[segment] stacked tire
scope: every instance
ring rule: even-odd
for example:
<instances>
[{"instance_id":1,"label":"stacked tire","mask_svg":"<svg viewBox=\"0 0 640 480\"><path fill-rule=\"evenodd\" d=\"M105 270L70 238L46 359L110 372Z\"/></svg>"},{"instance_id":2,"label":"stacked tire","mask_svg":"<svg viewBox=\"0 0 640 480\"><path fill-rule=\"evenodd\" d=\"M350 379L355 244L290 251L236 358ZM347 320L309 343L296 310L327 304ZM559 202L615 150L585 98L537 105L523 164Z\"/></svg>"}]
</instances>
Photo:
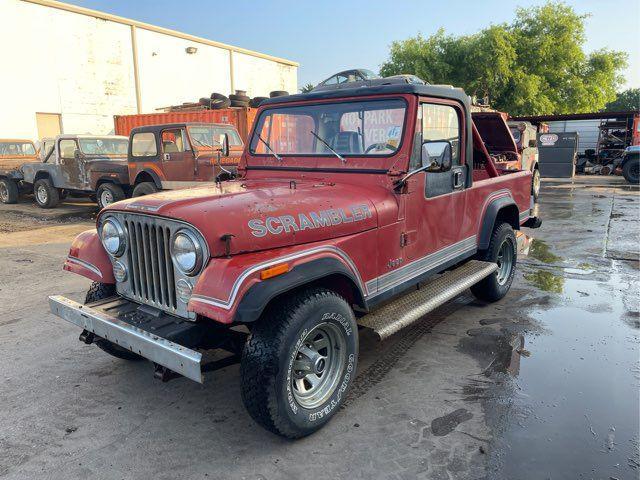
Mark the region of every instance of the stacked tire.
<instances>
[{"instance_id":1,"label":"stacked tire","mask_svg":"<svg viewBox=\"0 0 640 480\"><path fill-rule=\"evenodd\" d=\"M230 102L232 107L249 107L250 97L246 95L246 91L236 90L236 93L229 95Z\"/></svg>"}]
</instances>

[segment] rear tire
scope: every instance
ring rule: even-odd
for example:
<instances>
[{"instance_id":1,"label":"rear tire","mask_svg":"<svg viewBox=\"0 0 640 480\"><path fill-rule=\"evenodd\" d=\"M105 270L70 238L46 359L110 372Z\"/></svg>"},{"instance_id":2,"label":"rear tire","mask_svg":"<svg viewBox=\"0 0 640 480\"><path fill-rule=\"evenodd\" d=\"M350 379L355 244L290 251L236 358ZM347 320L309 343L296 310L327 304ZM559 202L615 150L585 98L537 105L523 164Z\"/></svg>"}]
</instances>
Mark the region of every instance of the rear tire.
<instances>
[{"instance_id":1,"label":"rear tire","mask_svg":"<svg viewBox=\"0 0 640 480\"><path fill-rule=\"evenodd\" d=\"M110 355L120 359L131 361L138 361L144 358L109 341L100 338L94 342L99 348ZM97 282L93 282L86 294L85 300L85 304L108 298L114 296L116 293L115 285Z\"/></svg>"},{"instance_id":2,"label":"rear tire","mask_svg":"<svg viewBox=\"0 0 640 480\"><path fill-rule=\"evenodd\" d=\"M255 108L259 107L260 105L263 101L268 99L268 97L254 97L254 98L250 100L249 105L250 107Z\"/></svg>"},{"instance_id":3,"label":"rear tire","mask_svg":"<svg viewBox=\"0 0 640 480\"><path fill-rule=\"evenodd\" d=\"M270 98L280 97L281 96L286 96L290 94L286 91L271 91L270 94Z\"/></svg>"},{"instance_id":4,"label":"rear tire","mask_svg":"<svg viewBox=\"0 0 640 480\"><path fill-rule=\"evenodd\" d=\"M640 184L640 158L632 158L627 160L623 168L623 176L629 183L634 184Z\"/></svg>"},{"instance_id":5,"label":"rear tire","mask_svg":"<svg viewBox=\"0 0 640 480\"><path fill-rule=\"evenodd\" d=\"M156 193L158 190L153 182L142 182L135 186L131 197L138 197L150 194Z\"/></svg>"},{"instance_id":6,"label":"rear tire","mask_svg":"<svg viewBox=\"0 0 640 480\"><path fill-rule=\"evenodd\" d=\"M252 324L251 332L243 351L241 365L241 394L244 405L255 421L269 431L288 438L299 438L310 434L324 426L338 410L355 375L358 352L358 331L353 312L347 302L335 292L320 288L312 288L293 294L271 306L258 322Z\"/></svg>"},{"instance_id":7,"label":"rear tire","mask_svg":"<svg viewBox=\"0 0 640 480\"><path fill-rule=\"evenodd\" d=\"M108 183L102 183L98 188L96 193L97 201L98 206L102 209L118 201L124 200L126 196L123 190L119 185Z\"/></svg>"},{"instance_id":8,"label":"rear tire","mask_svg":"<svg viewBox=\"0 0 640 480\"><path fill-rule=\"evenodd\" d=\"M60 193L58 189L54 187L49 178L44 178L36 181L34 185L34 196L37 204L42 208L48 209L57 206L60 200Z\"/></svg>"},{"instance_id":9,"label":"rear tire","mask_svg":"<svg viewBox=\"0 0 640 480\"><path fill-rule=\"evenodd\" d=\"M495 226L487 249L479 253L478 258L481 260L498 264L498 270L471 287L471 291L476 298L489 302L494 302L504 297L508 292L511 286L514 277L517 258L517 247L516 238L512 227L507 223L502 223Z\"/></svg>"},{"instance_id":10,"label":"rear tire","mask_svg":"<svg viewBox=\"0 0 640 480\"><path fill-rule=\"evenodd\" d=\"M2 178L0 181L0 202L7 204L13 204L17 203L19 196L19 189L17 184L15 181L8 178Z\"/></svg>"}]
</instances>

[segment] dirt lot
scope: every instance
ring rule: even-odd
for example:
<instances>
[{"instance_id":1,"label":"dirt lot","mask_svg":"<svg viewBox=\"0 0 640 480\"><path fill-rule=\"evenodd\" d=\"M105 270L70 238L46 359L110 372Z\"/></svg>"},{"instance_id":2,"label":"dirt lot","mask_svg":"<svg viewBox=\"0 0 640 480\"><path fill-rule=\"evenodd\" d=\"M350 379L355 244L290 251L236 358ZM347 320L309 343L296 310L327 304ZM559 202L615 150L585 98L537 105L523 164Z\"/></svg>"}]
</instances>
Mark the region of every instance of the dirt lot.
<instances>
[{"instance_id":1,"label":"dirt lot","mask_svg":"<svg viewBox=\"0 0 640 480\"><path fill-rule=\"evenodd\" d=\"M92 225L96 208L83 203L45 212L28 203L0 208L0 346L3 356L0 372L0 478L188 479L372 478L399 479L637 479L640 472L639 439L640 334L639 279L640 198L637 190L616 179L597 178L570 182L545 182L539 207L543 228L526 232L534 238L529 257L521 258L517 279L508 297L495 305L482 305L466 293L382 344L363 334L358 377L345 407L326 428L308 438L292 442L271 435L254 424L241 406L237 365L208 374L204 386L182 378L165 384L153 379L149 363L129 363L113 359L94 347L78 342L78 329L49 314L46 296L55 293L81 300L90 282L60 269L72 237Z\"/></svg>"}]
</instances>

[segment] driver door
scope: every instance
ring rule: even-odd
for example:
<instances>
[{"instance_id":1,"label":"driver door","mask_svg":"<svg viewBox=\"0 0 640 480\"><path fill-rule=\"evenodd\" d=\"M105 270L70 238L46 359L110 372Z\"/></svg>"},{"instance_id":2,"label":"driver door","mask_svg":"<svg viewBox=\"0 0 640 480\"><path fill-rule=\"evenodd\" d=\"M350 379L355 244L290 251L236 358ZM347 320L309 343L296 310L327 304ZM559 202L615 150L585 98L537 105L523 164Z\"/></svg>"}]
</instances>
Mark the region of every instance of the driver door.
<instances>
[{"instance_id":1,"label":"driver door","mask_svg":"<svg viewBox=\"0 0 640 480\"><path fill-rule=\"evenodd\" d=\"M438 100L427 100L420 104L418 115L418 127L421 131L421 146L420 165L412 165L411 169L431 165L427 170L416 175L407 201L406 212L405 255L408 262L423 258L425 265L439 266L447 259L455 256L467 247L461 235L466 203L465 185L468 167L465 163L465 144L464 113L457 103Z\"/></svg>"},{"instance_id":2,"label":"driver door","mask_svg":"<svg viewBox=\"0 0 640 480\"><path fill-rule=\"evenodd\" d=\"M184 128L174 128L163 130L161 134L161 146L162 150L161 154L162 166L167 185L165 187L163 180L163 188L179 188L189 185L171 182L190 182L194 181L195 171L195 157L187 139L186 129Z\"/></svg>"},{"instance_id":3,"label":"driver door","mask_svg":"<svg viewBox=\"0 0 640 480\"><path fill-rule=\"evenodd\" d=\"M56 187L76 190L80 190L84 189L85 183L85 165L76 140L67 138L58 140L58 149L59 155L58 160L61 176L63 184L59 185L54 181Z\"/></svg>"}]
</instances>

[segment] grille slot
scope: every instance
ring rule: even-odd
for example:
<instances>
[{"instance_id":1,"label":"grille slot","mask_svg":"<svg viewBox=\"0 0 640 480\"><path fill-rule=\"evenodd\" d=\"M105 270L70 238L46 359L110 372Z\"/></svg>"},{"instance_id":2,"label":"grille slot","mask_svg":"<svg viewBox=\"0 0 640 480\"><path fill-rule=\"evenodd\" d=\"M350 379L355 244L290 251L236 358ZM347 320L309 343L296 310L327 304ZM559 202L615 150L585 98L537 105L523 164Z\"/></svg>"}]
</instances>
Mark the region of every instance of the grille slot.
<instances>
[{"instance_id":1,"label":"grille slot","mask_svg":"<svg viewBox=\"0 0 640 480\"><path fill-rule=\"evenodd\" d=\"M153 219L144 217L138 218L129 217L124 221L128 236L128 249L127 257L130 270L130 292L135 300L151 305L170 312L176 313L177 308L175 290L175 278L173 266L169 249L171 236L173 232L170 227L156 224Z\"/></svg>"}]
</instances>

